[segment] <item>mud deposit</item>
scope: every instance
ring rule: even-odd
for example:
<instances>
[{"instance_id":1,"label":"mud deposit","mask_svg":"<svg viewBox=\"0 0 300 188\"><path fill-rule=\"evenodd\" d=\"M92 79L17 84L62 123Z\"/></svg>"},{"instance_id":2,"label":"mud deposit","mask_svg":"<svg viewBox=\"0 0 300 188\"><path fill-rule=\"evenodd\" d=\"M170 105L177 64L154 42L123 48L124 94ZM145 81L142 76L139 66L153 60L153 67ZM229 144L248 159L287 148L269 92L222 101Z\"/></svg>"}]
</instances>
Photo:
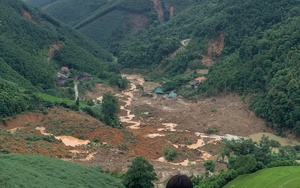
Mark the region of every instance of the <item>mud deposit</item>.
<instances>
[{"instance_id":1,"label":"mud deposit","mask_svg":"<svg viewBox=\"0 0 300 188\"><path fill-rule=\"evenodd\" d=\"M153 91L159 84L151 82L145 82L141 75L124 75L131 83L130 87L122 92L98 84L90 91L86 92L86 97L95 100L101 100L104 93L111 92L118 98L121 106L119 117L122 123L123 129L117 129L106 126L97 120L83 113L59 108L49 109L48 114L36 113L28 113L6 120L7 125L0 127L10 132L3 132L1 136L4 137L0 143L4 147L10 149L10 153L22 153L41 154L56 157L86 165L101 166L105 170L121 172L125 172L132 159L137 156L144 156L153 164L159 179L155 184L162 188L170 176L180 173L189 175L203 173L204 169L203 162L209 159L214 161L218 158L219 142L221 138L233 139L263 132L272 132L264 126L264 122L249 111L239 96L232 94L199 100L195 102L189 101L182 98L170 99L154 94L150 97L143 97L144 92L148 93ZM170 162L165 160L163 152L165 148L170 148L176 151L178 155L175 160ZM50 143L43 140L25 141L41 135L49 136L54 135L56 139ZM224 164L216 163L217 170L225 168Z\"/></svg>"}]
</instances>

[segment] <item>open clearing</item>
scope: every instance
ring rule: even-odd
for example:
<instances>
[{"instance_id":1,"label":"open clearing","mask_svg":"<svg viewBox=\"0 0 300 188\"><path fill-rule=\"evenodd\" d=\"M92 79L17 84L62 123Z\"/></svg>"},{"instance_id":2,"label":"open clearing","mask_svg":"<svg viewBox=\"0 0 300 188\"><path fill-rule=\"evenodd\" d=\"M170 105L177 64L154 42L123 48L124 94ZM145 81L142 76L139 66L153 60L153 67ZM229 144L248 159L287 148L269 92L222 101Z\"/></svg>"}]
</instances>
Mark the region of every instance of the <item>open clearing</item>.
<instances>
[{"instance_id":1,"label":"open clearing","mask_svg":"<svg viewBox=\"0 0 300 188\"><path fill-rule=\"evenodd\" d=\"M300 183L300 176L299 178L300 171L300 167L291 166L289 167L278 167L267 169L261 170L252 174L244 175L240 176L225 186L224 188L250 188L254 187L265 188L295 188L299 187Z\"/></svg>"}]
</instances>

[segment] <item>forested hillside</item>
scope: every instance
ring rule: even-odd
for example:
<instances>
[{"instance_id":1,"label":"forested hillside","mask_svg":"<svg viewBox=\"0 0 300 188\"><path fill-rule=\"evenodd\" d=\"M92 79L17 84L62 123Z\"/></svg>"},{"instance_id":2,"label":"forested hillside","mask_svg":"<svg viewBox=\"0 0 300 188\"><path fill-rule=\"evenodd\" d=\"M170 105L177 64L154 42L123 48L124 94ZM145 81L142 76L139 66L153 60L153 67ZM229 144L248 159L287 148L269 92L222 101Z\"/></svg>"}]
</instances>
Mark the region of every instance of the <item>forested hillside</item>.
<instances>
[{"instance_id":1,"label":"forested hillside","mask_svg":"<svg viewBox=\"0 0 300 188\"><path fill-rule=\"evenodd\" d=\"M84 34L94 40L99 44L105 47L109 46L114 49L116 49L114 43L130 36L135 35L145 30L151 26L156 26L167 21L172 17L180 12L190 5L195 4L198 0L188 0L184 1L172 0L117 0L113 1L105 0L78 0L75 2L71 0L41 0L43 1L35 0L22 0L31 5L41 8L46 13L76 29L81 33Z\"/></svg>"},{"instance_id":2,"label":"forested hillside","mask_svg":"<svg viewBox=\"0 0 300 188\"><path fill-rule=\"evenodd\" d=\"M36 9L28 7L25 3L17 0L5 0L0 2L1 11L0 14L0 59L1 73L0 77L1 81L1 112L0 118L15 114L33 107L26 104L35 99L35 92L46 92L59 95L61 90L56 86L57 73L61 67L66 66L73 72L83 72L91 74L100 79L108 81L113 84L120 79L117 66L114 62L111 54L86 37L83 36L65 25L41 12ZM5 105L8 109L2 109ZM75 77L75 75L70 76Z\"/></svg>"},{"instance_id":3,"label":"forested hillside","mask_svg":"<svg viewBox=\"0 0 300 188\"><path fill-rule=\"evenodd\" d=\"M181 94L190 97L197 95L213 95L223 92L237 92L250 98L251 108L260 116L271 122L273 126L280 129L290 128L299 136L300 117L299 78L300 62L299 42L300 36L299 30L300 14L300 2L291 0L261 1L256 0L242 1L207 1L203 0L196 5L188 8L166 23L155 28L151 28L137 37L133 37L122 43L118 51L119 63L125 68L140 68L147 69L151 72L150 77L164 80L163 85L169 90L180 89L180 85L184 85ZM197 70L209 68L207 79L197 90L191 89L186 89L185 85L191 79L202 74L195 74ZM178 51L182 39L191 39L189 44L184 50Z\"/></svg>"}]
</instances>

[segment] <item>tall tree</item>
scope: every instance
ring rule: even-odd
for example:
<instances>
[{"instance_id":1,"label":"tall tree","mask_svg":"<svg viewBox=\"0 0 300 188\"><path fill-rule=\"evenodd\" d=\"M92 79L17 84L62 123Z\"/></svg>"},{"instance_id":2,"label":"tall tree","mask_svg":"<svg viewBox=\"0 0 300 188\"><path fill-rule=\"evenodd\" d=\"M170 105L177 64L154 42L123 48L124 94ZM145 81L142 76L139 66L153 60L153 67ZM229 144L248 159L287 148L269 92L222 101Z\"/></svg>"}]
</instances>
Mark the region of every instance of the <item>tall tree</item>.
<instances>
[{"instance_id":1,"label":"tall tree","mask_svg":"<svg viewBox=\"0 0 300 188\"><path fill-rule=\"evenodd\" d=\"M157 180L157 175L154 170L153 165L148 162L144 157L138 156L133 160L131 165L128 166L128 170L125 176L123 183L124 184L126 188L154 188L154 186L152 182L153 180Z\"/></svg>"},{"instance_id":2,"label":"tall tree","mask_svg":"<svg viewBox=\"0 0 300 188\"><path fill-rule=\"evenodd\" d=\"M117 114L120 108L118 100L116 97L109 93L105 93L103 96L102 105L101 111L103 115L104 121L107 124L114 127L118 126L119 122L118 118L116 114Z\"/></svg>"}]
</instances>

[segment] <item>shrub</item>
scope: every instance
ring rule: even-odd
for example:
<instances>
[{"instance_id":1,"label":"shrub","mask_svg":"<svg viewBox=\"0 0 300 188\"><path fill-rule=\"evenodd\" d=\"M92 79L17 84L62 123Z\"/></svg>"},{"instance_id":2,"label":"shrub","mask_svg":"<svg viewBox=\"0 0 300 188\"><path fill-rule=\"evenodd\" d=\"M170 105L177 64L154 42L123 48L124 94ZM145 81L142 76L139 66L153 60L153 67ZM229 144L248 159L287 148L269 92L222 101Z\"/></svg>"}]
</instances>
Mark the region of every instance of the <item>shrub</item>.
<instances>
[{"instance_id":1,"label":"shrub","mask_svg":"<svg viewBox=\"0 0 300 188\"><path fill-rule=\"evenodd\" d=\"M163 154L166 160L168 161L172 161L176 158L178 154L176 150L174 148L166 147L165 147L163 151Z\"/></svg>"}]
</instances>

